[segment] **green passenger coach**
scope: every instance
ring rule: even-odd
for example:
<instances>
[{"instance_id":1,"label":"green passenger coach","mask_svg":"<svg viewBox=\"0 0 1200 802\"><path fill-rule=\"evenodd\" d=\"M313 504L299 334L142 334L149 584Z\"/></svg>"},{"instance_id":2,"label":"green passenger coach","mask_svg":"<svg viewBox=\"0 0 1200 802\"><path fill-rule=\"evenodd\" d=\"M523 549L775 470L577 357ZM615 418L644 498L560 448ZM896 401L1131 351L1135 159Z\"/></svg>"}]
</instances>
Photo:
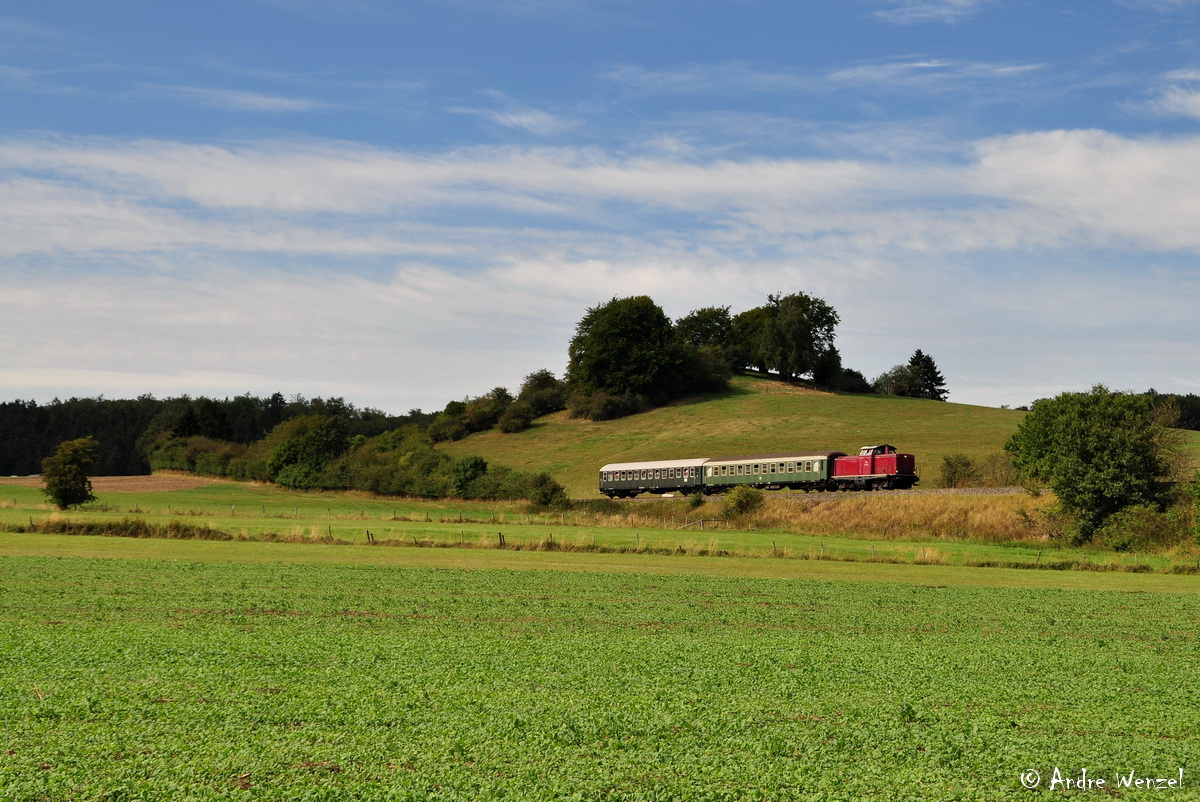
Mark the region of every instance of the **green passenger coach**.
<instances>
[{"instance_id":1,"label":"green passenger coach","mask_svg":"<svg viewBox=\"0 0 1200 802\"><path fill-rule=\"evenodd\" d=\"M754 455L709 459L704 466L705 493L721 493L739 485L768 489L781 489L822 490L826 488L833 470L834 460L845 454L837 451Z\"/></svg>"},{"instance_id":2,"label":"green passenger coach","mask_svg":"<svg viewBox=\"0 0 1200 802\"><path fill-rule=\"evenodd\" d=\"M693 459L621 463L611 463L600 468L600 492L612 498L633 497L642 492L649 492L658 494L675 493L686 495L703 491L703 465L707 460L703 458Z\"/></svg>"}]
</instances>

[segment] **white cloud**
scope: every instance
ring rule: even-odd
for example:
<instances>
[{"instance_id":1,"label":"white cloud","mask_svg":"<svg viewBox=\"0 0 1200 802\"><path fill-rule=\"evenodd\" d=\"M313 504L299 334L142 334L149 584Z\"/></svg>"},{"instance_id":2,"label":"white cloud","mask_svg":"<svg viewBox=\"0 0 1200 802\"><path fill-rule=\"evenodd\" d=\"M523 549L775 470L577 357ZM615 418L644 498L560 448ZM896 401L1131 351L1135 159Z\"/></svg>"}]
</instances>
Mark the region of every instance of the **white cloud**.
<instances>
[{"instance_id":1,"label":"white cloud","mask_svg":"<svg viewBox=\"0 0 1200 802\"><path fill-rule=\"evenodd\" d=\"M188 86L148 85L139 88L138 93L152 96L174 98L221 110L273 113L306 112L331 108L327 103L301 98L295 98L237 89Z\"/></svg>"},{"instance_id":2,"label":"white cloud","mask_svg":"<svg viewBox=\"0 0 1200 802\"><path fill-rule=\"evenodd\" d=\"M495 102L498 107L480 108L461 106L452 107L447 110L452 113L476 116L506 128L521 130L542 137L554 136L574 129L580 124L576 120L511 100L502 93L493 90L481 93Z\"/></svg>"},{"instance_id":3,"label":"white cloud","mask_svg":"<svg viewBox=\"0 0 1200 802\"><path fill-rule=\"evenodd\" d=\"M607 78L632 93L649 95L666 94L701 94L705 95L752 93L793 94L814 91L820 89L820 82L798 72L785 70L773 71L756 69L742 63L727 63L718 65L691 65L661 70L650 70L634 65L623 65L610 71Z\"/></svg>"},{"instance_id":4,"label":"white cloud","mask_svg":"<svg viewBox=\"0 0 1200 802\"><path fill-rule=\"evenodd\" d=\"M1168 72L1161 76L1160 85L1154 90L1150 99L1133 107L1143 109L1156 116L1200 119L1200 70L1192 69L1180 69Z\"/></svg>"},{"instance_id":5,"label":"white cloud","mask_svg":"<svg viewBox=\"0 0 1200 802\"><path fill-rule=\"evenodd\" d=\"M951 23L979 12L982 8L997 1L995 0L893 0L889 8L875 13L876 18L888 22L898 24L913 24L925 22L938 22Z\"/></svg>"},{"instance_id":6,"label":"white cloud","mask_svg":"<svg viewBox=\"0 0 1200 802\"><path fill-rule=\"evenodd\" d=\"M1007 63L961 62L938 59L900 59L888 61L860 64L831 72L828 78L838 84L881 88L890 91L898 87L926 91L942 91L950 89L977 91L981 83L995 84L1012 81L1044 70L1046 65L1038 63Z\"/></svg>"},{"instance_id":7,"label":"white cloud","mask_svg":"<svg viewBox=\"0 0 1200 802\"><path fill-rule=\"evenodd\" d=\"M77 392L291 392L345 395L356 402L401 411L508 384L540 366L561 370L571 329L584 308L613 296L648 292L674 316L714 302L749 309L771 292L803 290L826 297L844 316L839 342L849 365L874 375L921 347L935 355L947 376L963 377L956 400L1026 403L1035 390L997 398L978 355L998 341L1032 362L1030 388L1068 380L1133 384L1149 364L1175 373L1200 370L1189 343L1199 335L1191 307L1200 287L1194 273L1176 266L1200 253L1200 137L1134 139L1097 131L1051 131L987 139L955 152L907 153L900 159L699 159L685 147L632 156L579 148L512 148L416 153L334 142L262 142L220 146L144 140L22 139L0 141L0 383L50 397L65 377L46 366L79 367ZM1098 315L1121 324L1126 342L1099 348L1055 333L1092 331ZM1176 362L1143 353L1143 342L1156 338ZM32 341L20 331L62 331L63 337ZM1092 254L1106 247L1105 261L1139 267L1098 266ZM1139 268L1158 263L1153 279Z\"/></svg>"},{"instance_id":8,"label":"white cloud","mask_svg":"<svg viewBox=\"0 0 1200 802\"><path fill-rule=\"evenodd\" d=\"M1200 228L1194 224L1200 217L1200 138L1158 139L1131 139L1100 131L1053 131L997 138L978 144L978 167L973 171L977 191L1051 216L1065 236L1075 229L1078 237L1099 245L1113 245L1161 251L1184 250L1200 253Z\"/></svg>"}]
</instances>

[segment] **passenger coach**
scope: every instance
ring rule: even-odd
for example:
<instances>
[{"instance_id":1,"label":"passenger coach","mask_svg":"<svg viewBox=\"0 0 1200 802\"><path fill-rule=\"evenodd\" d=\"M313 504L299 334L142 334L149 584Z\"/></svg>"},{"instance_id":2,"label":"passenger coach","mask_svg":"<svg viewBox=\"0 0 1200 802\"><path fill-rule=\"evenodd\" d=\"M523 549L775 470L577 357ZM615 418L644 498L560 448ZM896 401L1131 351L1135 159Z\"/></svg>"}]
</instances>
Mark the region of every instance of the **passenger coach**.
<instances>
[{"instance_id":1,"label":"passenger coach","mask_svg":"<svg viewBox=\"0 0 1200 802\"><path fill-rule=\"evenodd\" d=\"M686 495L702 491L704 458L680 460L614 463L603 466L600 470L600 492L612 498L633 497L642 492L648 492L660 494L677 492Z\"/></svg>"},{"instance_id":2,"label":"passenger coach","mask_svg":"<svg viewBox=\"0 0 1200 802\"><path fill-rule=\"evenodd\" d=\"M822 490L826 488L835 458L844 456L843 452L827 451L784 454L746 456L710 459L705 464L705 493L725 492L740 484L765 489L784 489Z\"/></svg>"}]
</instances>

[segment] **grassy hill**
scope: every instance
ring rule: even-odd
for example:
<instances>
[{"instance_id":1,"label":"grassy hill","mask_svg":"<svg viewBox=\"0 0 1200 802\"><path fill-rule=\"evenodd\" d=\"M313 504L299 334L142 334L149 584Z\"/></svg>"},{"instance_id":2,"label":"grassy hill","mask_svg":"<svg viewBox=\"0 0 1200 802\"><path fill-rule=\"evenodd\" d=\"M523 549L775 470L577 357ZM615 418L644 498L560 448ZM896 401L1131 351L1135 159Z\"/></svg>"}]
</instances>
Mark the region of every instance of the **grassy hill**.
<instances>
[{"instance_id":1,"label":"grassy hill","mask_svg":"<svg viewBox=\"0 0 1200 802\"><path fill-rule=\"evenodd\" d=\"M613 421L597 422L569 419L564 411L538 420L532 429L519 434L481 433L441 447L454 456L473 454L520 470L547 470L566 486L573 497L596 496L596 471L607 462L813 450L838 450L853 454L863 445L886 442L917 455L918 470L933 481L944 455L962 452L976 459L1000 452L1025 412L888 396L832 394L794 387L776 381L737 376L728 392Z\"/></svg>"}]
</instances>

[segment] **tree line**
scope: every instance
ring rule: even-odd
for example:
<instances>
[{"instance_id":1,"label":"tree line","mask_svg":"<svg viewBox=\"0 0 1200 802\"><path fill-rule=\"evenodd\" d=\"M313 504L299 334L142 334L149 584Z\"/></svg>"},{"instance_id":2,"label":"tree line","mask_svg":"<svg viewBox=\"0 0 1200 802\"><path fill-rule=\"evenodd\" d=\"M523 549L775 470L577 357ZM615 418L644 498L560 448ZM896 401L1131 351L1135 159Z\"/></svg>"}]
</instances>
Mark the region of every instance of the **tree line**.
<instances>
[{"instance_id":1,"label":"tree line","mask_svg":"<svg viewBox=\"0 0 1200 802\"><path fill-rule=\"evenodd\" d=\"M410 423L423 424L433 417L414 410L403 416L393 416L372 408L360 409L340 398L286 398L277 392L265 399L246 394L224 399L184 396L161 399L146 394L134 399L74 398L42 404L22 400L0 403L0 475L26 475L40 472L42 459L52 454L60 442L90 436L99 443L94 468L97 475L138 475L150 472L149 450L156 437L166 431L180 437L200 436L247 445L261 439L283 421L314 414L345 418L352 434L372 436Z\"/></svg>"}]
</instances>

